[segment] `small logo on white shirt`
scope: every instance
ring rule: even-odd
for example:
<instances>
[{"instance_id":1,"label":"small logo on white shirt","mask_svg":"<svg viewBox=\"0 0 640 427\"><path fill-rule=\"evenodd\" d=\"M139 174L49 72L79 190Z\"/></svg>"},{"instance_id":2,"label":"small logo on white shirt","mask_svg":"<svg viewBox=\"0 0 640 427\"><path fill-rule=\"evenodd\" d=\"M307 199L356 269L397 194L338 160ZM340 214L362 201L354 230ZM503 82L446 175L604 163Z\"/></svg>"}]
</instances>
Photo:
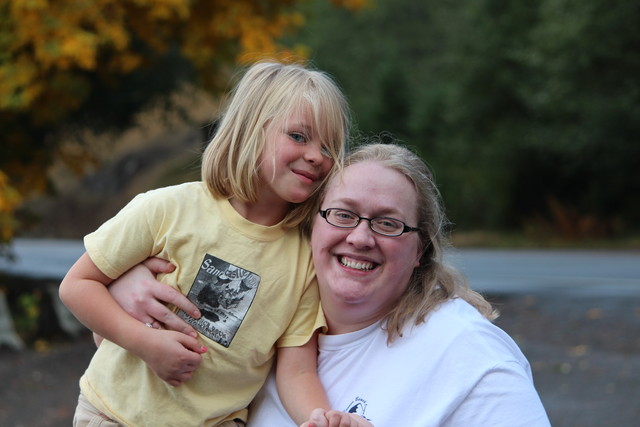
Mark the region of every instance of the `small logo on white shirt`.
<instances>
[{"instance_id":1,"label":"small logo on white shirt","mask_svg":"<svg viewBox=\"0 0 640 427\"><path fill-rule=\"evenodd\" d=\"M348 406L345 412L350 413L356 414L369 421L371 421L365 416L365 412L367 405L366 400L359 397L356 397L354 401Z\"/></svg>"}]
</instances>

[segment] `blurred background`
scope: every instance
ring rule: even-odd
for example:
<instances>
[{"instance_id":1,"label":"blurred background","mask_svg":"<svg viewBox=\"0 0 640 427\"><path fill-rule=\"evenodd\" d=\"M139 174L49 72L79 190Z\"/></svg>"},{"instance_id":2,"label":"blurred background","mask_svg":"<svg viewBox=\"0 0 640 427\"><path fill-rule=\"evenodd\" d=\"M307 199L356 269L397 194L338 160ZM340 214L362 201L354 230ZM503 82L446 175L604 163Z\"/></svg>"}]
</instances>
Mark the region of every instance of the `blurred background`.
<instances>
[{"instance_id":1,"label":"blurred background","mask_svg":"<svg viewBox=\"0 0 640 427\"><path fill-rule=\"evenodd\" d=\"M637 255L640 250L640 76L640 3L632 0L510 0L234 0L0 0L0 257L10 263L16 238L80 239L114 214L136 194L151 188L199 179L199 157L211 131L222 98L245 65L262 58L303 61L331 74L347 94L356 123L354 140L381 134L382 139L396 137L415 148L433 169L452 223L452 239L458 248L482 248L614 251ZM4 311L26 345L20 356L55 353L56 328L49 328L43 301L51 299L41 284L0 272L0 330ZM570 344L567 357L586 357L594 346L588 332L598 320L602 329L624 335L624 356L640 351L640 302L626 299L623 324L612 321L618 310L601 306L603 300L574 305L574 328L585 327L583 341ZM528 345L521 315L528 315L526 325L542 325L545 314L562 323L563 315L546 313L538 304L550 295L531 298L500 295L495 296L504 306L503 325L542 365L566 379L567 361L544 365L546 356ZM554 425L625 425L625 421L607 423L606 403L599 408L601 417L575 424L552 399L573 391L557 382L544 397L552 408ZM640 392L638 381L618 390L605 381L601 393L632 404ZM593 332L605 348L607 332ZM11 359L0 341L2 364Z\"/></svg>"}]
</instances>

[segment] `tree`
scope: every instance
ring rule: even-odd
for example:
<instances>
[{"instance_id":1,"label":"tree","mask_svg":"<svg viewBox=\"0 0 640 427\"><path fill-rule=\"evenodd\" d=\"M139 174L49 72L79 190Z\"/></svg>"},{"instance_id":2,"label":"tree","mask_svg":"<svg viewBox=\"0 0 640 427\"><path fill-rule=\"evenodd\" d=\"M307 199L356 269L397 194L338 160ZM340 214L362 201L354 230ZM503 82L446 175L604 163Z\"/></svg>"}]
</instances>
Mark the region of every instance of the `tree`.
<instances>
[{"instance_id":1,"label":"tree","mask_svg":"<svg viewBox=\"0 0 640 427\"><path fill-rule=\"evenodd\" d=\"M162 99L186 81L215 93L226 85L229 73L236 64L268 56L280 58L303 58L305 52L302 46L286 47L279 40L304 24L304 16L293 7L301 0L260 1L255 0L10 0L0 3L0 126L2 130L0 153L0 170L10 177L12 188L24 195L47 188L46 170L54 155L65 157L59 150L62 131L82 126L100 130L127 126L133 114L154 100ZM349 8L360 8L365 0L331 0L334 4ZM73 157L68 160L73 167L80 168L91 159ZM13 206L8 197L7 186L0 193L0 204ZM4 233L10 226L2 225Z\"/></svg>"},{"instance_id":2,"label":"tree","mask_svg":"<svg viewBox=\"0 0 640 427\"><path fill-rule=\"evenodd\" d=\"M302 30L315 62L334 73L345 88L361 129L367 134L390 130L418 149L434 170L450 215L460 229L522 229L534 224L570 237L601 237L639 230L636 219L640 216L640 198L629 196L640 193L640 177L633 164L640 155L640 79L640 30L640 2L628 0L612 3L601 0L545 0L541 2L485 0L448 1L444 0L379 0L364 12L352 16L340 10L329 10L321 0L313 2L313 11L319 16Z\"/></svg>"},{"instance_id":3,"label":"tree","mask_svg":"<svg viewBox=\"0 0 640 427\"><path fill-rule=\"evenodd\" d=\"M529 33L529 46L518 55L529 71L529 77L519 89L531 116L528 136L520 154L518 180L533 184L530 194L514 194L514 210L524 217L546 208L546 217L564 234L571 237L586 235L610 235L638 229L637 220L640 215L640 201L632 195L640 193L640 176L636 171L636 159L640 158L638 135L640 131L640 83L636 76L640 75L640 34L637 23L640 18L640 4L632 1L607 2L603 0L576 1L572 0L542 1L539 7L539 20Z\"/></svg>"},{"instance_id":4,"label":"tree","mask_svg":"<svg viewBox=\"0 0 640 427\"><path fill-rule=\"evenodd\" d=\"M13 216L14 211L21 201L20 195L17 190L9 185L7 176L0 170L0 257L5 256L6 245L11 239L13 231L16 227L15 220Z\"/></svg>"}]
</instances>

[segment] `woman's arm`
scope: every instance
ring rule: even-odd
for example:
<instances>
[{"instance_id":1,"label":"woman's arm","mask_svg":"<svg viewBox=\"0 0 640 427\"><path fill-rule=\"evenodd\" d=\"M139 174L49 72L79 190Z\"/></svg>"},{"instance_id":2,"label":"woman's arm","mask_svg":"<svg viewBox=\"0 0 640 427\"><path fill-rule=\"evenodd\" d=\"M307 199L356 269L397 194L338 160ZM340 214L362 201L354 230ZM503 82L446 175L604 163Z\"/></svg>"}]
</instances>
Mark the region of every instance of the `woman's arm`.
<instances>
[{"instance_id":1,"label":"woman's arm","mask_svg":"<svg viewBox=\"0 0 640 427\"><path fill-rule=\"evenodd\" d=\"M143 323L176 331L192 336L197 337L196 331L173 311L168 308L166 304L171 304L184 311L194 318L198 319L201 315L198 309L189 299L174 288L156 280L156 275L160 273L168 273L174 270L175 266L168 261L158 258L149 258L144 262L134 267L120 277L109 286L109 291L118 304L129 314Z\"/></svg>"},{"instance_id":2,"label":"woman's arm","mask_svg":"<svg viewBox=\"0 0 640 427\"><path fill-rule=\"evenodd\" d=\"M103 274L93 262L86 252L78 260L71 268L65 276L59 287L59 295L61 300L82 323L90 329L112 341L117 341L124 346L134 345L137 339L132 331L144 332L139 322L127 315L113 299L109 293L107 287L113 280ZM126 340L130 338L131 342Z\"/></svg>"},{"instance_id":3,"label":"woman's arm","mask_svg":"<svg viewBox=\"0 0 640 427\"><path fill-rule=\"evenodd\" d=\"M175 331L162 331L149 328L126 313L111 296L107 288L111 280L98 269L86 252L80 258L69 271L61 283L59 292L61 300L81 322L93 331L126 349L144 360L159 377L173 385L178 385L189 378L202 359L199 353L204 351L197 339Z\"/></svg>"}]
</instances>

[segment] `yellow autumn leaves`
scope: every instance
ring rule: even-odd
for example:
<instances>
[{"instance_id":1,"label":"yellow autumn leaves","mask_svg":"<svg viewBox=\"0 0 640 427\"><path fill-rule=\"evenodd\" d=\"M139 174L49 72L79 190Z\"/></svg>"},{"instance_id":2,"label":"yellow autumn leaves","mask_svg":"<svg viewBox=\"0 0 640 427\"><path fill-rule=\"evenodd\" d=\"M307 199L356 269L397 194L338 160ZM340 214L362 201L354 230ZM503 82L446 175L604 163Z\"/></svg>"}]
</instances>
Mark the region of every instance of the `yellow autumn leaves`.
<instances>
[{"instance_id":1,"label":"yellow autumn leaves","mask_svg":"<svg viewBox=\"0 0 640 427\"><path fill-rule=\"evenodd\" d=\"M175 46L203 72L217 55L235 54L227 60L250 61L256 57L273 56L304 55L304 50L291 51L278 44L277 40L291 30L303 25L304 17L292 8L296 1L204 0L11 0L0 6L0 47L2 51L0 63L0 108L22 110L29 107L48 90L47 75L63 73L101 70L112 73L128 73L141 65L145 58L145 50L139 48L138 41L156 53ZM337 4L352 8L361 7L366 0L333 0Z\"/></svg>"},{"instance_id":2,"label":"yellow autumn leaves","mask_svg":"<svg viewBox=\"0 0 640 427\"><path fill-rule=\"evenodd\" d=\"M12 214L22 200L17 190L9 185L8 178L1 170L0 172L0 247L11 239L13 234L13 230L16 225Z\"/></svg>"},{"instance_id":3,"label":"yellow autumn leaves","mask_svg":"<svg viewBox=\"0 0 640 427\"><path fill-rule=\"evenodd\" d=\"M303 59L307 52L303 46L287 48L278 41L304 24L304 16L294 8L300 0L4 0L0 4L0 123L26 123L28 127L43 129L59 126L71 112L80 110L91 94L95 79L112 81L144 67L169 49L175 50L191 64L196 73L198 82L204 89L215 89L219 82L216 75L224 66L266 57ZM25 162L24 149L31 146L43 147L43 143L30 141L32 131L11 126L11 132L5 132L0 163L0 208L3 216L18 204L6 178L20 170L19 189L24 195L27 169L34 169L44 174L46 163L41 161L46 155L33 152L34 160ZM362 8L368 0L330 0L337 6L353 9ZM7 226L3 218L0 222L0 236L6 236ZM55 150L55 145L47 142L47 150Z\"/></svg>"}]
</instances>

